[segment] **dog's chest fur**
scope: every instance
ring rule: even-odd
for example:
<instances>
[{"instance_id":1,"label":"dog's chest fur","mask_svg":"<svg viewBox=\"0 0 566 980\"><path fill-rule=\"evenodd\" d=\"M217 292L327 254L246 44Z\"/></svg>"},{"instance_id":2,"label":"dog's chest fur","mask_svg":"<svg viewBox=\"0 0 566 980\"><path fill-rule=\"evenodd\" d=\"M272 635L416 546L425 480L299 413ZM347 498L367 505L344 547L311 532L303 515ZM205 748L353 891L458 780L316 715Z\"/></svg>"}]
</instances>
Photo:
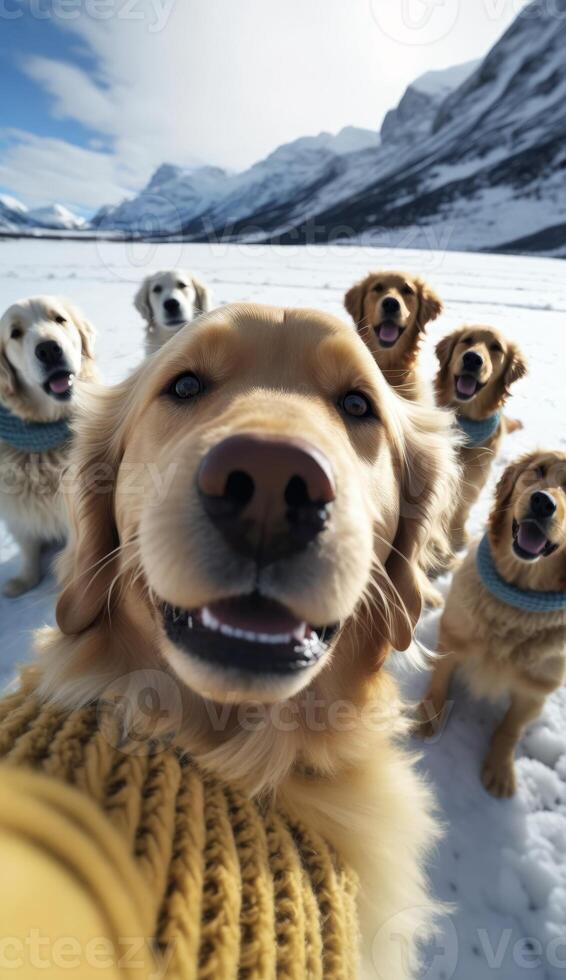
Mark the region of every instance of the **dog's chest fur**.
<instances>
[{"instance_id":1,"label":"dog's chest fur","mask_svg":"<svg viewBox=\"0 0 566 980\"><path fill-rule=\"evenodd\" d=\"M67 460L68 451L67 447L43 453L27 453L13 448L0 440L0 516L11 527L20 527L31 535L45 541L58 540L64 536L66 528L64 502L61 490L61 476Z\"/></svg>"},{"instance_id":2,"label":"dog's chest fur","mask_svg":"<svg viewBox=\"0 0 566 980\"><path fill-rule=\"evenodd\" d=\"M457 574L446 611L450 629L462 633L462 611L471 630L470 646L477 655L463 659L464 668L475 693L482 697L497 698L512 686L518 675L526 673L536 680L560 683L566 672L566 610L544 613L531 613L514 608L493 597L481 582L476 565L476 547L467 556Z\"/></svg>"}]
</instances>

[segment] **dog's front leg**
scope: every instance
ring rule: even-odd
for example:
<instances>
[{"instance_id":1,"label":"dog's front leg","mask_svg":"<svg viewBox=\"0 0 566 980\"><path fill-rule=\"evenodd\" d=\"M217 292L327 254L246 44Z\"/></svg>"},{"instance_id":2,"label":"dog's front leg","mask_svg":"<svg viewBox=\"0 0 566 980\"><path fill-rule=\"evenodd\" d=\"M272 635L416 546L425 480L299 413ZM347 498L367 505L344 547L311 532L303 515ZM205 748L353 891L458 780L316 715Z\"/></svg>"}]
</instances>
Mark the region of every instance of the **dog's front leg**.
<instances>
[{"instance_id":1,"label":"dog's front leg","mask_svg":"<svg viewBox=\"0 0 566 980\"><path fill-rule=\"evenodd\" d=\"M515 794L516 780L514 762L515 748L525 728L541 714L545 699L513 693L510 707L499 725L494 732L482 771L482 782L487 791L495 797L509 797Z\"/></svg>"},{"instance_id":2,"label":"dog's front leg","mask_svg":"<svg viewBox=\"0 0 566 980\"><path fill-rule=\"evenodd\" d=\"M37 586L41 579L41 544L39 540L23 533L19 532L14 534L15 539L20 549L21 565L19 575L7 581L3 590L4 595L10 598L18 597Z\"/></svg>"}]
</instances>

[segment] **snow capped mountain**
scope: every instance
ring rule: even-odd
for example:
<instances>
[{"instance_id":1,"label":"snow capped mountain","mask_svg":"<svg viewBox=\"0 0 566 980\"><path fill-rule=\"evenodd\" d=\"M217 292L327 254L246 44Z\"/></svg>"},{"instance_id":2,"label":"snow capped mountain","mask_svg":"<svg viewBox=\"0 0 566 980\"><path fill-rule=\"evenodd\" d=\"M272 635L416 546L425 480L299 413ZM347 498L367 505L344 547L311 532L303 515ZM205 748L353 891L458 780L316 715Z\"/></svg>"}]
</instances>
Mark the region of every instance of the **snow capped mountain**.
<instances>
[{"instance_id":1,"label":"snow capped mountain","mask_svg":"<svg viewBox=\"0 0 566 980\"><path fill-rule=\"evenodd\" d=\"M59 204L48 205L29 210L18 200L8 195L0 195L0 231L14 232L38 229L77 230L85 227L87 223L64 206Z\"/></svg>"},{"instance_id":2,"label":"snow capped mountain","mask_svg":"<svg viewBox=\"0 0 566 980\"><path fill-rule=\"evenodd\" d=\"M166 162L157 169L144 189L137 196L114 207L103 207L91 223L102 230L113 229L148 235L182 234L188 237L202 238L211 235L230 237L245 234L249 237L265 232L265 215L271 215L275 224L285 216L291 221L296 213L298 219L304 214L305 205L321 185L344 172L347 166L344 161L355 153L376 150L379 144L378 133L350 126L335 135L326 132L301 138L277 148L266 158L242 173L236 174L212 166L184 168Z\"/></svg>"},{"instance_id":3,"label":"snow capped mountain","mask_svg":"<svg viewBox=\"0 0 566 980\"><path fill-rule=\"evenodd\" d=\"M157 169L146 186L138 195L115 206L106 206L100 209L92 220L92 226L102 231L117 230L144 235L158 236L168 234L180 234L187 222L213 207L222 196L229 176L226 171L216 167L208 166L184 168L166 162Z\"/></svg>"},{"instance_id":4,"label":"snow capped mountain","mask_svg":"<svg viewBox=\"0 0 566 980\"><path fill-rule=\"evenodd\" d=\"M84 227L85 223L84 219L76 215L63 205L56 204L46 206L33 209L28 211L27 216L32 222L43 227L54 229L69 230L76 230Z\"/></svg>"},{"instance_id":5,"label":"snow capped mountain","mask_svg":"<svg viewBox=\"0 0 566 980\"><path fill-rule=\"evenodd\" d=\"M478 67L449 94L440 100L428 134L422 134L405 155L394 160L363 190L316 214L316 223L330 233L333 228L349 228L346 237L375 242L424 244L443 248L530 251L566 256L566 63L563 55L566 44L566 0L553 0L552 6L534 0L519 16ZM293 228L294 241L307 235L305 228ZM389 120L382 133L382 146L391 125Z\"/></svg>"}]
</instances>

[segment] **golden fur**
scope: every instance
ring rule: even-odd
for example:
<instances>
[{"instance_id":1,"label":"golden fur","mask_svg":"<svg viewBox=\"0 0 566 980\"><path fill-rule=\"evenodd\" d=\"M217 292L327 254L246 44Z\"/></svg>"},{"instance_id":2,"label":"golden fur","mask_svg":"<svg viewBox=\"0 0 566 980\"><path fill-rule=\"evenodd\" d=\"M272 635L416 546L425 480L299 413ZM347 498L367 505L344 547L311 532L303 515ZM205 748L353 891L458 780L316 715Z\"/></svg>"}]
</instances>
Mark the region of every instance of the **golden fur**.
<instances>
[{"instance_id":1,"label":"golden fur","mask_svg":"<svg viewBox=\"0 0 566 980\"><path fill-rule=\"evenodd\" d=\"M60 566L63 589L57 608L57 627L38 636L43 696L71 708L119 693L123 702L135 706L148 684L155 690L162 728L206 768L256 794L275 791L355 867L363 880L360 913L367 976L399 980L416 975L415 938L430 929L436 907L428 892L421 865L436 834L429 792L395 739L406 728L395 685L382 666L391 645L407 649L421 609L418 572L446 494L455 492L457 477L446 415L402 400L385 384L368 351L349 328L323 313L237 304L213 312L180 333L124 383L98 393L81 420L72 462L80 475L72 503L74 532ZM241 432L306 438L330 461L338 488L328 530L305 551L260 570L231 550L205 516L194 482L203 455L227 436ZM222 667L207 668L172 645L163 628L162 600L191 610L222 597L258 589L310 623L340 622L339 630L319 664L290 679L274 677L260 683ZM173 379L190 370L208 379L207 390L191 405L175 405L166 393ZM339 406L341 397L350 390L363 391L375 407L376 419L347 418ZM254 706L262 712L262 723L246 729L241 720L241 708ZM308 707L318 704L314 721Z\"/></svg>"},{"instance_id":2,"label":"golden fur","mask_svg":"<svg viewBox=\"0 0 566 980\"><path fill-rule=\"evenodd\" d=\"M440 626L439 651L443 655L437 662L430 688L421 708L424 715L423 734L430 734L441 723L453 671L460 666L472 692L477 696L493 699L510 696L510 707L495 732L483 768L482 779L487 790L496 796L511 796L516 786L513 761L514 750L526 726L538 717L548 694L566 681L566 610L534 613L516 609L499 601L487 591L480 580L476 566L476 545L469 553L454 578ZM566 591L566 452L536 452L524 456L506 469L497 487L489 527L490 542L497 570L504 580L523 589L539 591ZM558 547L552 555L528 562L518 557L513 548L513 521L522 521L527 514L530 495L537 490L549 490L558 504L547 534Z\"/></svg>"},{"instance_id":3,"label":"golden fur","mask_svg":"<svg viewBox=\"0 0 566 980\"><path fill-rule=\"evenodd\" d=\"M344 298L345 307L356 325L360 336L369 348L389 384L396 388L401 395L412 400L428 400L428 391L417 370L418 353L427 324L442 314L443 306L441 299L422 278L398 271L377 271L370 274L349 289ZM385 349L380 342L377 331L380 324L390 318L403 331L393 347ZM382 304L387 297L398 301L399 307L398 313L390 317L384 313Z\"/></svg>"},{"instance_id":4,"label":"golden fur","mask_svg":"<svg viewBox=\"0 0 566 980\"><path fill-rule=\"evenodd\" d=\"M510 387L527 373L527 365L519 348L493 327L477 326L462 326L442 339L435 348L440 367L435 380L437 405L455 410L456 414L477 421L486 419L502 409L510 393ZM497 431L481 445L472 448L464 446L460 447L460 461L462 468L462 485L459 495L459 503L452 517L451 532L451 543L454 550L461 550L467 543L466 524L470 510L478 498L488 479L491 466L498 452L503 435L521 427L520 423L510 421L503 416ZM469 351L477 352L484 360L478 379L483 386L469 401L458 400L455 386L456 379L463 371L463 355Z\"/></svg>"},{"instance_id":5,"label":"golden fur","mask_svg":"<svg viewBox=\"0 0 566 980\"><path fill-rule=\"evenodd\" d=\"M35 371L33 345L44 340L54 340L61 344L72 372L82 381L94 380L97 376L94 364L94 328L70 302L59 297L40 296L19 301L8 308L0 321L0 403L23 421L50 422L70 417L73 411L76 395L66 401L57 401L42 389L39 363ZM20 451L0 440L0 515L20 547L22 566L18 575L5 584L4 593L12 598L34 587L41 580L40 552L43 543L64 539L66 531L66 517L63 498L59 490L61 476L68 457L68 446L39 454Z\"/></svg>"}]
</instances>

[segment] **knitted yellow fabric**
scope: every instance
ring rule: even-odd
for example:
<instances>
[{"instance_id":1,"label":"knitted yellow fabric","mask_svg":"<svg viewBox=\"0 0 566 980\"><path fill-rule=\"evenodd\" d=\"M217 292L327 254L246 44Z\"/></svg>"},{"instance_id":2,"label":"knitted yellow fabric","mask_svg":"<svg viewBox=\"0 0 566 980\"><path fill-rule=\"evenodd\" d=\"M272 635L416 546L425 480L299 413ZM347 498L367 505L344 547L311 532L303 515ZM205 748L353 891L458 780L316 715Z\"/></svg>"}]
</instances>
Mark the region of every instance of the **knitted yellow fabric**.
<instances>
[{"instance_id":1,"label":"knitted yellow fabric","mask_svg":"<svg viewBox=\"0 0 566 980\"><path fill-rule=\"evenodd\" d=\"M16 863L12 878L19 897L17 914L6 885L0 891L0 922L18 936L39 915L45 931L60 934L62 920L72 935L85 936L81 925L87 908L93 928L115 942L117 936L142 936L146 942L137 971L112 965L105 974L98 966L92 976L149 976L191 980L270 980L346 980L357 975L356 881L319 835L273 803L259 804L203 772L174 748L143 754L115 748L99 728L95 706L69 714L39 704L30 685L0 702L0 794L0 866ZM90 978L89 965L81 964L72 975ZM157 950L157 971L149 951Z\"/></svg>"}]
</instances>

